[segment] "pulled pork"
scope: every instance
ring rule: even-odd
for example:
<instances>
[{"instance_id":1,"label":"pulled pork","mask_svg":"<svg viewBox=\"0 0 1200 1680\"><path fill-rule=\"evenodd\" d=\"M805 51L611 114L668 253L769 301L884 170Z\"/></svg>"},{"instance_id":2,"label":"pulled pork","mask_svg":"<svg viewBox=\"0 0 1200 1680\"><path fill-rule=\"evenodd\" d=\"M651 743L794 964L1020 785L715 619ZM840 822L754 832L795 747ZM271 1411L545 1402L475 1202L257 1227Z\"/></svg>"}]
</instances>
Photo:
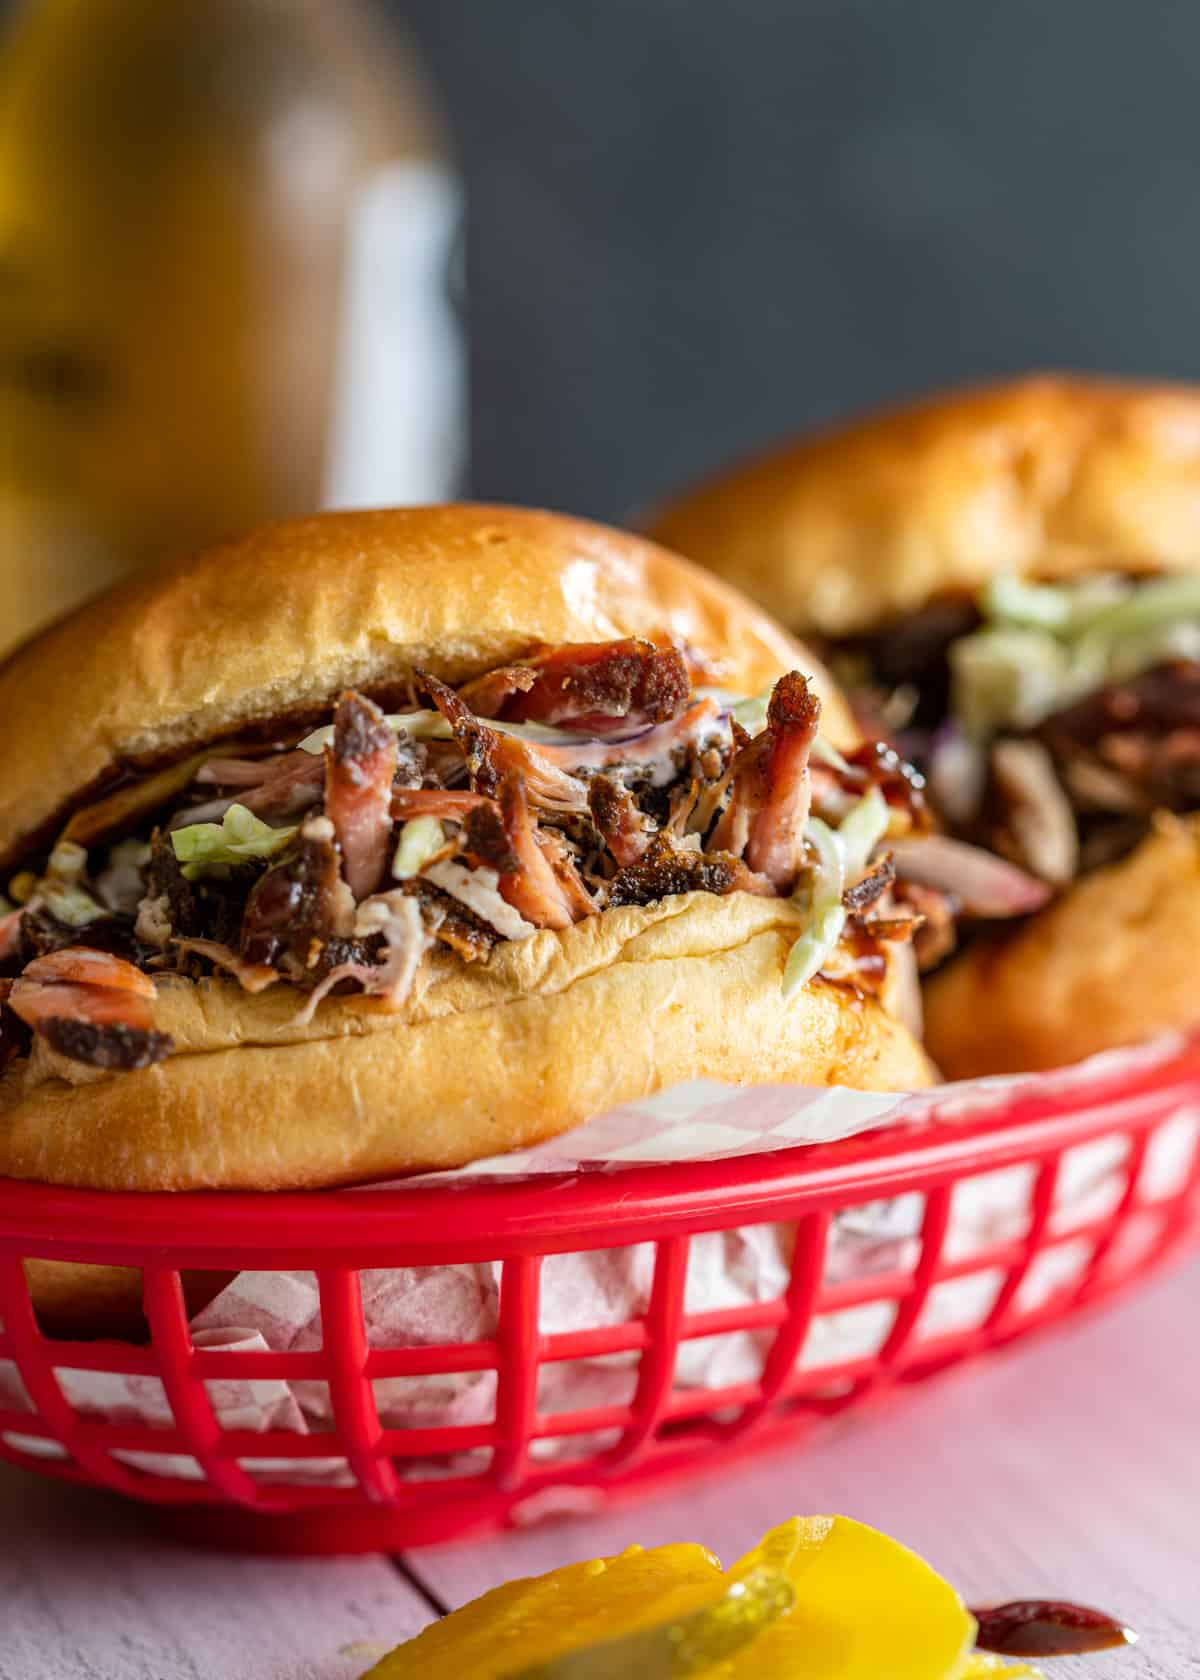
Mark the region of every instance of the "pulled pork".
<instances>
[{"instance_id":1,"label":"pulled pork","mask_svg":"<svg viewBox=\"0 0 1200 1680\"><path fill-rule=\"evenodd\" d=\"M937 812L955 843L908 844L897 850L898 893L926 918L926 934L917 940L925 967L954 949L956 915L1026 915L1088 870L1123 857L1146 835L1154 810L1200 811L1200 660L1152 653L1145 668L1115 680L1100 680L1090 692L1033 712L1034 720L1018 728L1011 721L972 737L955 714L952 675L957 641L976 632L985 619L977 604L959 597L939 601L874 637L847 644L838 652L842 670L857 684L852 697L860 714L882 721L899 750L927 776ZM1020 872L1020 877L985 870L980 859L989 852ZM1129 600L1155 585L1117 579L1113 585Z\"/></svg>"},{"instance_id":2,"label":"pulled pork","mask_svg":"<svg viewBox=\"0 0 1200 1680\"><path fill-rule=\"evenodd\" d=\"M103 1069L146 1067L171 1051L153 1025L154 975L172 971L194 979L221 972L251 993L279 983L296 990L303 1019L330 993L363 991L393 1009L403 1003L426 951L436 943L465 963L485 960L498 942L564 928L607 909L692 892L804 895L820 862L805 834L811 813L833 828L874 789L893 828L911 836L924 822L919 779L887 747L869 748L849 761L816 750L820 706L802 676L786 675L770 696L764 728L752 738L734 720L731 701L693 694L688 663L676 648L629 640L544 649L455 689L427 672L415 673L410 694L429 707L389 719L368 696L348 690L336 700L330 727L270 749L233 745L190 760L185 774L147 778L148 794L124 790L119 812L126 838L94 864L79 846L55 852L41 877L25 871L11 886L23 903L2 921L5 1043L13 1054L36 1033L58 1054ZM891 900L892 867L863 855L846 882L847 936L827 969L840 982L878 989L884 942L911 935L922 918ZM110 904L98 899L101 881L113 883Z\"/></svg>"},{"instance_id":3,"label":"pulled pork","mask_svg":"<svg viewBox=\"0 0 1200 1680\"><path fill-rule=\"evenodd\" d=\"M1200 661L1170 660L1124 682L1112 683L1042 721L1036 734L1053 759L1080 812L1117 814L1163 808L1181 812L1200 808Z\"/></svg>"}]
</instances>

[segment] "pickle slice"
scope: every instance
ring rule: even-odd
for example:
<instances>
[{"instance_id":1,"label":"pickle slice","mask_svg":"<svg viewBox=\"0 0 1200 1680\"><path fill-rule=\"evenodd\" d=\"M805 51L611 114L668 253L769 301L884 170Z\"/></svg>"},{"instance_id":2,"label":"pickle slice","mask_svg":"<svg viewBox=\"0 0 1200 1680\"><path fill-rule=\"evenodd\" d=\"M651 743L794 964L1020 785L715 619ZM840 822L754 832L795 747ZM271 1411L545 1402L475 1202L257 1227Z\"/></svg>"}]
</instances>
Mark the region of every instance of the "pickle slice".
<instances>
[{"instance_id":1,"label":"pickle slice","mask_svg":"<svg viewBox=\"0 0 1200 1680\"><path fill-rule=\"evenodd\" d=\"M542 1576L508 1582L446 1616L385 1657L371 1673L370 1680L489 1680L537 1669L569 1653L647 1629L686 1621L695 1612L719 1604L731 1586L715 1557L703 1547L692 1544L672 1544L648 1550L632 1546L620 1555L567 1565Z\"/></svg>"},{"instance_id":2,"label":"pickle slice","mask_svg":"<svg viewBox=\"0 0 1200 1680\"><path fill-rule=\"evenodd\" d=\"M721 1680L901 1680L961 1680L976 1627L955 1590L909 1549L866 1525L841 1516L795 1518L773 1530L730 1572L734 1578L768 1558L786 1573L797 1594L792 1612L765 1628L752 1647L731 1657Z\"/></svg>"},{"instance_id":3,"label":"pickle slice","mask_svg":"<svg viewBox=\"0 0 1200 1680\"><path fill-rule=\"evenodd\" d=\"M677 1544L564 1566L544 1576L507 1583L456 1611L383 1659L368 1680L668 1680L896 1680L1014 1680L1037 1672L971 1653L977 1626L953 1588L908 1548L844 1516L792 1518L773 1529L727 1573L702 1546Z\"/></svg>"},{"instance_id":4,"label":"pickle slice","mask_svg":"<svg viewBox=\"0 0 1200 1680\"><path fill-rule=\"evenodd\" d=\"M514 1673L510 1680L613 1680L613 1676L636 1675L639 1680L684 1680L701 1675L754 1641L766 1627L788 1613L795 1603L795 1593L786 1576L773 1568L761 1565L731 1583L720 1600L680 1618L571 1652Z\"/></svg>"}]
</instances>

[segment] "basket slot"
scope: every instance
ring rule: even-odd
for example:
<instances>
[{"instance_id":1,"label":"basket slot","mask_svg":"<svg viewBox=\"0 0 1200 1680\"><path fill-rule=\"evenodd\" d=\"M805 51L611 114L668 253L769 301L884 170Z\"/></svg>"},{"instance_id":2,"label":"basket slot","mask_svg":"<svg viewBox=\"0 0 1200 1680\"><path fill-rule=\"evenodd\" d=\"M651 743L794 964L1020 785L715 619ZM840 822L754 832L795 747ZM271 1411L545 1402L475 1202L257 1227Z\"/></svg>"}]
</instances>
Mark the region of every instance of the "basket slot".
<instances>
[{"instance_id":1,"label":"basket slot","mask_svg":"<svg viewBox=\"0 0 1200 1680\"><path fill-rule=\"evenodd\" d=\"M913 1290L899 1301L893 1324L875 1358L875 1369L871 1376L860 1378L853 1392L855 1397L890 1377L901 1359L909 1339L928 1297L931 1286L938 1274L949 1221L952 1191L950 1184L943 1183L927 1190L920 1236L920 1254L913 1272Z\"/></svg>"},{"instance_id":2,"label":"basket slot","mask_svg":"<svg viewBox=\"0 0 1200 1680\"><path fill-rule=\"evenodd\" d=\"M499 1358L493 1479L500 1488L509 1489L519 1484L525 1469L536 1413L536 1401L541 1342L538 1328L541 1256L508 1257L503 1263L497 1335Z\"/></svg>"},{"instance_id":3,"label":"basket slot","mask_svg":"<svg viewBox=\"0 0 1200 1680\"><path fill-rule=\"evenodd\" d=\"M102 1441L99 1428L81 1419L64 1397L36 1319L20 1259L0 1259L0 1308L6 1329L7 1354L14 1362L48 1437L58 1440L78 1466L104 1485L136 1495L140 1490L140 1479L113 1459Z\"/></svg>"},{"instance_id":4,"label":"basket slot","mask_svg":"<svg viewBox=\"0 0 1200 1680\"><path fill-rule=\"evenodd\" d=\"M452 1344L373 1350L368 1355L366 1370L370 1377L395 1377L434 1374L468 1373L495 1368L498 1358L497 1345L493 1340L474 1343Z\"/></svg>"},{"instance_id":5,"label":"basket slot","mask_svg":"<svg viewBox=\"0 0 1200 1680\"><path fill-rule=\"evenodd\" d=\"M358 1273L353 1269L341 1268L319 1271L318 1276L323 1327L323 1344L328 1360L326 1372L340 1446L369 1500L379 1503L394 1501L399 1490L393 1466L382 1454L383 1431L378 1418L372 1386L367 1374L370 1352L363 1314Z\"/></svg>"},{"instance_id":6,"label":"basket slot","mask_svg":"<svg viewBox=\"0 0 1200 1680\"><path fill-rule=\"evenodd\" d=\"M185 1429L178 1427L149 1426L138 1422L99 1421L84 1425L109 1452L151 1452L161 1455L194 1456L192 1439Z\"/></svg>"},{"instance_id":7,"label":"basket slot","mask_svg":"<svg viewBox=\"0 0 1200 1680\"><path fill-rule=\"evenodd\" d=\"M128 1343L106 1340L84 1342L66 1341L50 1338L53 1366L78 1371L101 1371L106 1373L158 1377L159 1371L153 1346L134 1346ZM10 1353L4 1341L0 1339L0 1358Z\"/></svg>"},{"instance_id":8,"label":"basket slot","mask_svg":"<svg viewBox=\"0 0 1200 1680\"><path fill-rule=\"evenodd\" d=\"M982 1340L1003 1332L1013 1314L1018 1293L1038 1253L1042 1250L1044 1238L1054 1206L1061 1165L1061 1154L1041 1163L1034 1182L1028 1227L1024 1239L1016 1246L1017 1251L995 1300L979 1329ZM981 1271L996 1263L994 1257L974 1255L970 1258Z\"/></svg>"},{"instance_id":9,"label":"basket slot","mask_svg":"<svg viewBox=\"0 0 1200 1680\"><path fill-rule=\"evenodd\" d=\"M989 1270L1007 1270L1023 1265L1028 1249L1028 1235L980 1248L951 1260L943 1260L938 1266L930 1283L948 1282ZM1087 1235L1087 1227L1072 1229L1071 1236ZM1108 1215L1096 1224L1101 1228L1107 1228Z\"/></svg>"},{"instance_id":10,"label":"basket slot","mask_svg":"<svg viewBox=\"0 0 1200 1680\"><path fill-rule=\"evenodd\" d=\"M807 1369L798 1367L789 1373L781 1395L788 1401L808 1401L813 1398L822 1396L823 1391L847 1383L855 1384L875 1371L878 1355L871 1353Z\"/></svg>"},{"instance_id":11,"label":"basket slot","mask_svg":"<svg viewBox=\"0 0 1200 1680\"><path fill-rule=\"evenodd\" d=\"M1126 1177L1121 1199L1111 1218L1108 1230L1100 1235L1094 1247L1088 1267L1075 1292L1073 1304L1083 1304L1098 1290L1103 1280L1104 1264L1112 1247L1128 1218L1138 1205L1139 1192L1150 1142L1150 1129L1143 1126L1130 1138L1130 1151L1125 1164Z\"/></svg>"},{"instance_id":12,"label":"basket slot","mask_svg":"<svg viewBox=\"0 0 1200 1680\"><path fill-rule=\"evenodd\" d=\"M1103 1292L1117 1285L1148 1274L1194 1236L1197 1214L1194 1184L1189 1193L1156 1205L1156 1211L1162 1215L1162 1225L1158 1237L1127 1275L1104 1285Z\"/></svg>"},{"instance_id":13,"label":"basket slot","mask_svg":"<svg viewBox=\"0 0 1200 1680\"><path fill-rule=\"evenodd\" d=\"M651 1294L643 1324L645 1343L639 1364L637 1386L627 1412L623 1407L610 1423L591 1426L624 1428L622 1439L601 1456L606 1467L627 1463L641 1456L643 1450L665 1414L673 1382L676 1356L683 1322L690 1240L687 1236L660 1239L657 1246ZM563 1418L555 1418L555 1433L566 1433Z\"/></svg>"},{"instance_id":14,"label":"basket slot","mask_svg":"<svg viewBox=\"0 0 1200 1680\"><path fill-rule=\"evenodd\" d=\"M532 1431L534 1439L550 1439L624 1429L629 1420L630 1412L627 1406L615 1404L538 1417ZM607 1464L611 1462L609 1454L621 1452L625 1445L624 1438L612 1448L600 1455L599 1461Z\"/></svg>"},{"instance_id":15,"label":"basket slot","mask_svg":"<svg viewBox=\"0 0 1200 1680\"><path fill-rule=\"evenodd\" d=\"M143 1302L157 1356L160 1377L177 1424L185 1439L185 1449L197 1460L210 1483L229 1499L245 1504L257 1503L257 1491L252 1479L237 1464L221 1456L221 1429L213 1412L205 1386L196 1370L181 1282L177 1270L147 1265L143 1273Z\"/></svg>"},{"instance_id":16,"label":"basket slot","mask_svg":"<svg viewBox=\"0 0 1200 1680\"><path fill-rule=\"evenodd\" d=\"M1021 1263L1029 1241L1028 1235L1013 1241L978 1249L958 1259L941 1263L932 1282L939 1283L991 1269L1006 1269ZM1110 1211L1092 1219L1071 1224L1070 1229L1052 1237L1045 1229L1041 1233L1041 1248L1089 1238L1105 1239L1122 1219L1121 1209ZM1152 1205L1157 1209L1169 1204L1159 1203Z\"/></svg>"},{"instance_id":17,"label":"basket slot","mask_svg":"<svg viewBox=\"0 0 1200 1680\"><path fill-rule=\"evenodd\" d=\"M773 1300L741 1303L735 1306L685 1316L680 1328L681 1340L720 1335L733 1331L768 1329L784 1324L788 1316L786 1295Z\"/></svg>"},{"instance_id":18,"label":"basket slot","mask_svg":"<svg viewBox=\"0 0 1200 1680\"><path fill-rule=\"evenodd\" d=\"M1036 1327L1044 1318L1053 1319L1059 1316L1059 1310L1052 1307L1050 1311L1022 1317L1019 1330L1006 1329L998 1335L996 1331L986 1336L982 1327L947 1331L939 1335L922 1338L919 1343L910 1346L895 1366L895 1373L902 1381L909 1382L922 1378L951 1363L974 1356L1012 1335L1021 1334Z\"/></svg>"},{"instance_id":19,"label":"basket slot","mask_svg":"<svg viewBox=\"0 0 1200 1680\"><path fill-rule=\"evenodd\" d=\"M542 1363L547 1364L577 1359L594 1358L617 1352L641 1352L650 1346L652 1338L647 1319L577 1331L551 1333L542 1337Z\"/></svg>"},{"instance_id":20,"label":"basket slot","mask_svg":"<svg viewBox=\"0 0 1200 1680\"><path fill-rule=\"evenodd\" d=\"M674 1393L666 1405L666 1416L673 1421L728 1410L742 1411L759 1399L761 1391L758 1382L749 1382L718 1389L698 1389Z\"/></svg>"},{"instance_id":21,"label":"basket slot","mask_svg":"<svg viewBox=\"0 0 1200 1680\"><path fill-rule=\"evenodd\" d=\"M907 1271L870 1273L837 1283L826 1283L820 1289L814 1305L814 1315L832 1313L880 1300L899 1300L911 1294L914 1288L913 1274Z\"/></svg>"},{"instance_id":22,"label":"basket slot","mask_svg":"<svg viewBox=\"0 0 1200 1680\"><path fill-rule=\"evenodd\" d=\"M248 1382L277 1379L285 1382L303 1380L317 1381L325 1378L327 1367L322 1352L267 1351L263 1350L242 1352L223 1348L204 1349L193 1347L191 1363L198 1378L216 1381L239 1380Z\"/></svg>"},{"instance_id":23,"label":"basket slot","mask_svg":"<svg viewBox=\"0 0 1200 1680\"><path fill-rule=\"evenodd\" d=\"M385 1450L390 1457L409 1458L428 1456L445 1456L493 1446L495 1438L495 1424L488 1422L479 1424L460 1424L400 1429L383 1429L381 1439Z\"/></svg>"},{"instance_id":24,"label":"basket slot","mask_svg":"<svg viewBox=\"0 0 1200 1680\"><path fill-rule=\"evenodd\" d=\"M1053 1300L1045 1316L1049 1319L1061 1316L1077 1307L1091 1306L1113 1292L1150 1273L1170 1258L1176 1250L1195 1235L1197 1190L1200 1185L1200 1154L1199 1150L1187 1183L1170 1196L1144 1201L1138 1186L1129 1195L1128 1202L1111 1217L1113 1229L1103 1255L1094 1255L1074 1294L1064 1304L1060 1298ZM1107 1252L1135 1217L1153 1217L1158 1223L1157 1233L1134 1258L1117 1267L1105 1266L1102 1261L1111 1257ZM1021 1329L1038 1320L1021 1319Z\"/></svg>"},{"instance_id":25,"label":"basket slot","mask_svg":"<svg viewBox=\"0 0 1200 1680\"><path fill-rule=\"evenodd\" d=\"M304 1434L281 1427L262 1431L239 1428L220 1430L219 1444L213 1449L223 1459L235 1460L250 1458L322 1459L341 1455L340 1445L334 1444L328 1432Z\"/></svg>"},{"instance_id":26,"label":"basket slot","mask_svg":"<svg viewBox=\"0 0 1200 1680\"><path fill-rule=\"evenodd\" d=\"M741 1421L744 1428L753 1424L779 1397L800 1356L813 1316L823 1279L831 1214L829 1209L822 1209L804 1217L795 1227L795 1244L788 1287L783 1301L786 1317L773 1341L764 1364L759 1397L748 1406Z\"/></svg>"}]
</instances>

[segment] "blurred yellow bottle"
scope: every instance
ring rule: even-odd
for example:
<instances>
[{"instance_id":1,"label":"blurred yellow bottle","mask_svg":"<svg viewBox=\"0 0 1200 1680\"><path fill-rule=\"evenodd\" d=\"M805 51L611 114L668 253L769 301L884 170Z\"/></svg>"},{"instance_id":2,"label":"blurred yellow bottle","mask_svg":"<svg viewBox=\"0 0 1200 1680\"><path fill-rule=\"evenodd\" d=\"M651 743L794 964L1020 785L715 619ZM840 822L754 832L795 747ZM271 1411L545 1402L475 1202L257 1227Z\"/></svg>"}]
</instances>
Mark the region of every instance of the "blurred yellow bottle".
<instances>
[{"instance_id":1,"label":"blurred yellow bottle","mask_svg":"<svg viewBox=\"0 0 1200 1680\"><path fill-rule=\"evenodd\" d=\"M0 649L123 572L191 549L263 519L316 507L443 499L457 487L463 452L463 355L448 288L461 197L422 76L402 43L358 0L24 0L0 58Z\"/></svg>"}]
</instances>

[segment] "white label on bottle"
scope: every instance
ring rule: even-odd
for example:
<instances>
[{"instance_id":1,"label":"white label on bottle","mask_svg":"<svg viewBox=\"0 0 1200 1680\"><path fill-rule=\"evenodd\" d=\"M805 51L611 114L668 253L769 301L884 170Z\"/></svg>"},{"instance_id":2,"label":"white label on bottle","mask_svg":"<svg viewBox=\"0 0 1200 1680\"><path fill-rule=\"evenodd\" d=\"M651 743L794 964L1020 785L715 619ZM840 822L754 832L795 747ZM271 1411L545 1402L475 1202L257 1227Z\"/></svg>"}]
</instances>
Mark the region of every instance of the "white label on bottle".
<instances>
[{"instance_id":1,"label":"white label on bottle","mask_svg":"<svg viewBox=\"0 0 1200 1680\"><path fill-rule=\"evenodd\" d=\"M465 357L460 326L449 295L449 267L462 216L461 191L452 171L431 162L396 162L375 173L352 205L343 310L323 498L326 507L369 507L447 500L457 491L465 462Z\"/></svg>"}]
</instances>

